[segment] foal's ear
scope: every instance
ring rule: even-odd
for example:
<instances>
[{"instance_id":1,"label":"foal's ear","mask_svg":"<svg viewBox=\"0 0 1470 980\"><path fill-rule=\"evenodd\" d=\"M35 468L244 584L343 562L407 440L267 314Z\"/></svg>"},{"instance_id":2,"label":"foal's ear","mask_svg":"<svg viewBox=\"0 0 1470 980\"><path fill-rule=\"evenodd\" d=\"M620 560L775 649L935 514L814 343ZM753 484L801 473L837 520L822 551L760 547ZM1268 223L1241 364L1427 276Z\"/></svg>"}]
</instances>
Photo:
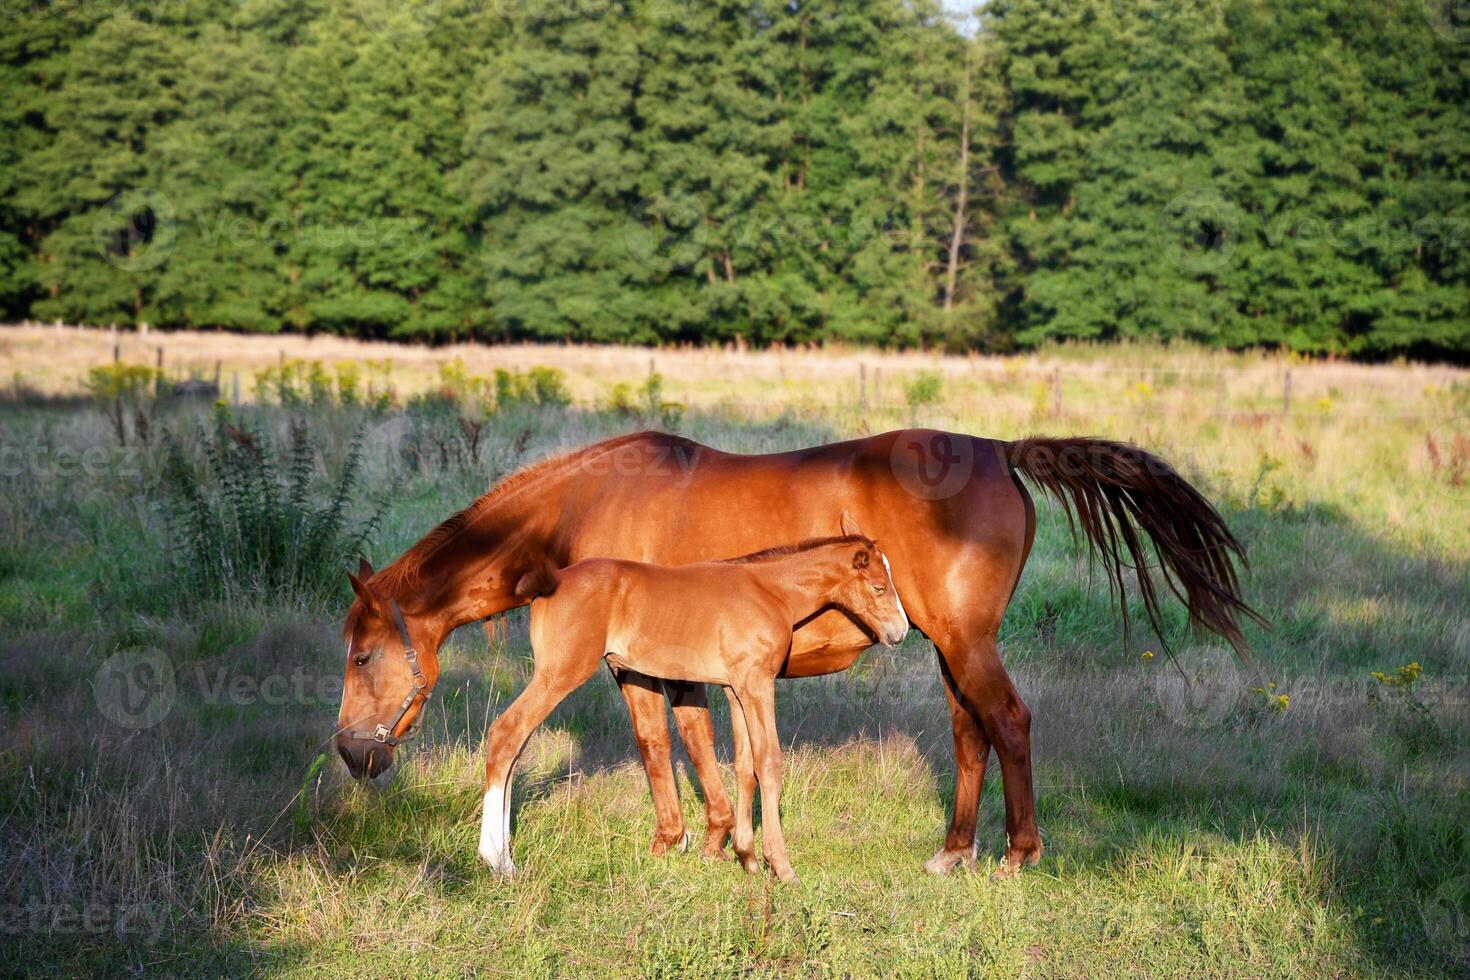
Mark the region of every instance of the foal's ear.
<instances>
[{"instance_id":1,"label":"foal's ear","mask_svg":"<svg viewBox=\"0 0 1470 980\"><path fill-rule=\"evenodd\" d=\"M865 569L870 563L870 555L868 550L866 548L855 551L853 558L853 569Z\"/></svg>"},{"instance_id":2,"label":"foal's ear","mask_svg":"<svg viewBox=\"0 0 1470 980\"><path fill-rule=\"evenodd\" d=\"M843 509L840 522L841 533L845 536L859 536L863 533L855 520L847 509Z\"/></svg>"},{"instance_id":3,"label":"foal's ear","mask_svg":"<svg viewBox=\"0 0 1470 980\"><path fill-rule=\"evenodd\" d=\"M365 557L360 555L357 576L364 581L371 578L376 573L371 563Z\"/></svg>"}]
</instances>

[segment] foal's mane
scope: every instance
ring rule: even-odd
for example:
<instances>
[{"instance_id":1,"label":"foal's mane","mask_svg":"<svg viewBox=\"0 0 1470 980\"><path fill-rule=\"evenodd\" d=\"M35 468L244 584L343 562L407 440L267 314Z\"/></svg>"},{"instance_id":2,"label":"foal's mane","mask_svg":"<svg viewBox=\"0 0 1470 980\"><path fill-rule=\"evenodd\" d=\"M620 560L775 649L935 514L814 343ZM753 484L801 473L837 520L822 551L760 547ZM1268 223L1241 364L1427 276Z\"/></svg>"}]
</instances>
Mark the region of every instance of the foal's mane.
<instances>
[{"instance_id":1,"label":"foal's mane","mask_svg":"<svg viewBox=\"0 0 1470 980\"><path fill-rule=\"evenodd\" d=\"M569 468L595 455L618 449L632 442L652 436L658 436L681 444L698 445L682 437L645 431L612 438L595 444L544 458L503 478L468 506L441 522L390 564L375 574L370 581L371 588L385 596L397 596L417 583L426 562L436 551L475 523L493 505L527 483Z\"/></svg>"},{"instance_id":2,"label":"foal's mane","mask_svg":"<svg viewBox=\"0 0 1470 980\"><path fill-rule=\"evenodd\" d=\"M721 560L722 564L742 564L759 562L809 551L826 546L840 544L859 544L872 548L876 542L860 534L809 538L794 544L774 547L737 557Z\"/></svg>"}]
</instances>

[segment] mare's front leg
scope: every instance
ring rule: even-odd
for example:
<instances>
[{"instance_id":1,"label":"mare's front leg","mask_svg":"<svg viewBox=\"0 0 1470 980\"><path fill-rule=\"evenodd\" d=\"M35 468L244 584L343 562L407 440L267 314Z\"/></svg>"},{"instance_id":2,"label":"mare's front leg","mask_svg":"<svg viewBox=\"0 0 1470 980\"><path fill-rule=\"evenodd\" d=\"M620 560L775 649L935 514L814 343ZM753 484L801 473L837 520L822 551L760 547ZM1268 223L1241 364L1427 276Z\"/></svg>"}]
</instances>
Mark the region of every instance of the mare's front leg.
<instances>
[{"instance_id":1,"label":"mare's front leg","mask_svg":"<svg viewBox=\"0 0 1470 980\"><path fill-rule=\"evenodd\" d=\"M654 804L656 827L651 849L654 855L662 855L674 848L682 849L687 846L688 837L681 811L670 756L671 749L663 691L660 681L635 671L610 668L626 703Z\"/></svg>"},{"instance_id":2,"label":"mare's front leg","mask_svg":"<svg viewBox=\"0 0 1470 980\"><path fill-rule=\"evenodd\" d=\"M734 824L734 814L724 786L714 747L714 733L706 696L706 688L703 683L665 681L664 686L671 704L679 733L696 771L705 800L707 823L707 832L702 857L725 859L724 843Z\"/></svg>"},{"instance_id":3,"label":"mare's front leg","mask_svg":"<svg viewBox=\"0 0 1470 980\"><path fill-rule=\"evenodd\" d=\"M781 754L775 719L774 692L774 676L761 676L747 679L736 692L746 723L756 775L761 793L763 850L768 867L780 880L796 883L800 881L790 864L780 820Z\"/></svg>"},{"instance_id":4,"label":"mare's front leg","mask_svg":"<svg viewBox=\"0 0 1470 980\"><path fill-rule=\"evenodd\" d=\"M565 697L583 683L595 672L600 656L543 656L538 652L536 669L531 681L510 706L492 724L487 735L487 756L484 807L478 853L492 870L508 876L515 872L510 845L510 815L513 768L530 735Z\"/></svg>"}]
</instances>

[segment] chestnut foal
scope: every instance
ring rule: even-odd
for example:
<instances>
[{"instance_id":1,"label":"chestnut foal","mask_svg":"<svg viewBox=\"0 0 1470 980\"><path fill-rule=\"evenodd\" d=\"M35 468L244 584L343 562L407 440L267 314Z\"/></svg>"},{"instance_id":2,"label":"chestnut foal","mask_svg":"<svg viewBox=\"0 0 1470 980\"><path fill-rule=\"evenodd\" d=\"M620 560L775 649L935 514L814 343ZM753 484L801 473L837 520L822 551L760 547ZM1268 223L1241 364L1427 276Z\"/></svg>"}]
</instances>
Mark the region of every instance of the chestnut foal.
<instances>
[{"instance_id":1,"label":"chestnut foal","mask_svg":"<svg viewBox=\"0 0 1470 980\"><path fill-rule=\"evenodd\" d=\"M592 676L604 659L616 670L632 670L653 678L724 685L730 704L739 788L733 847L747 871L756 872L752 801L757 783L761 789L764 857L770 870L784 881L797 881L786 851L779 815L781 752L775 723L774 682L786 663L796 626L831 607L845 611L883 644L898 645L909 627L884 555L862 534L812 539L730 560L672 567L596 557L557 571L549 565L521 582L520 593L540 597L530 605L530 632L535 671L527 687L490 727L480 855L494 871L513 875L509 836L512 769L530 734L566 696Z\"/></svg>"}]
</instances>

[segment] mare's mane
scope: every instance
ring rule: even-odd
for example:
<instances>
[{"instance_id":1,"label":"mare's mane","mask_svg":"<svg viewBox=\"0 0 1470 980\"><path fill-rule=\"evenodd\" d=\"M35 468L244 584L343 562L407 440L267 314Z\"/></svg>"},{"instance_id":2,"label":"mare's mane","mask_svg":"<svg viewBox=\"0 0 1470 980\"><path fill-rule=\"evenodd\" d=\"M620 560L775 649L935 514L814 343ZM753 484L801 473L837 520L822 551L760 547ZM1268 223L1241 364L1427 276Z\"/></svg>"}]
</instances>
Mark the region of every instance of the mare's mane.
<instances>
[{"instance_id":1,"label":"mare's mane","mask_svg":"<svg viewBox=\"0 0 1470 980\"><path fill-rule=\"evenodd\" d=\"M810 538L794 544L773 547L742 556L721 560L725 564L742 564L759 562L804 552L831 545L842 544L858 544L871 548L876 543L862 534Z\"/></svg>"},{"instance_id":2,"label":"mare's mane","mask_svg":"<svg viewBox=\"0 0 1470 980\"><path fill-rule=\"evenodd\" d=\"M656 432L645 431L612 438L595 444L548 457L525 467L503 478L467 507L449 517L431 530L393 562L375 574L369 583L372 590L385 597L396 596L416 584L425 563L439 548L471 526L494 504L525 484L583 462L594 455L619 449L628 444L652 436L698 448L698 444L679 436Z\"/></svg>"}]
</instances>

